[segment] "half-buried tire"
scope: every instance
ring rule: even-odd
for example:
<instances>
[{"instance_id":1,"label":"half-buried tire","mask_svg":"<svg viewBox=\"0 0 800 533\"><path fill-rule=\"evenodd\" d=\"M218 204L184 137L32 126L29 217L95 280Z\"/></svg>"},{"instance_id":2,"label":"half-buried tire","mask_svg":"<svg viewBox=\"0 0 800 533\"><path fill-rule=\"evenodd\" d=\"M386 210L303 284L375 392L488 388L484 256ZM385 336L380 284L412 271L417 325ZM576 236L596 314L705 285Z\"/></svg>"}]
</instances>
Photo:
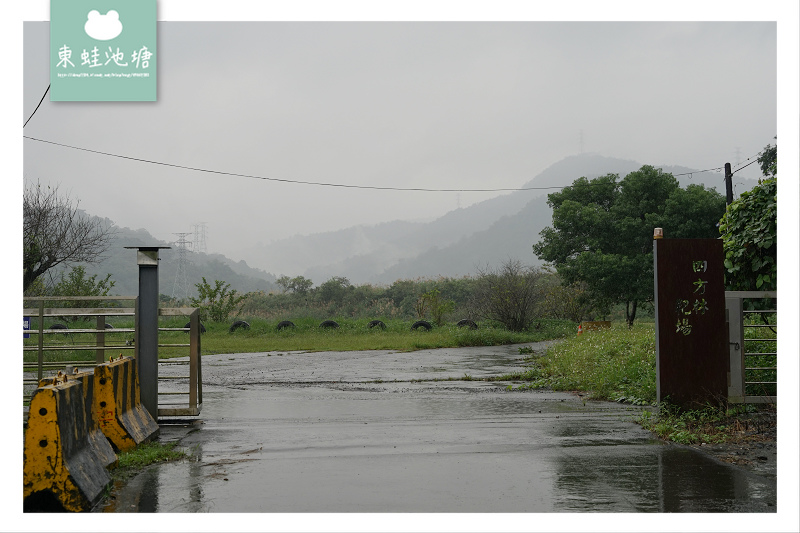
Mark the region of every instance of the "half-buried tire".
<instances>
[{"instance_id":1,"label":"half-buried tire","mask_svg":"<svg viewBox=\"0 0 800 533\"><path fill-rule=\"evenodd\" d=\"M288 321L282 321L277 324L276 328L277 330L281 330L287 328L294 328L295 326L294 322Z\"/></svg>"},{"instance_id":2,"label":"half-buried tire","mask_svg":"<svg viewBox=\"0 0 800 533\"><path fill-rule=\"evenodd\" d=\"M236 321L229 327L229 332L233 332L240 328L248 330L250 329L250 325L249 323L245 321L239 320L240 321Z\"/></svg>"},{"instance_id":3,"label":"half-buried tire","mask_svg":"<svg viewBox=\"0 0 800 533\"><path fill-rule=\"evenodd\" d=\"M383 321L379 320L373 320L368 324L368 328L372 329L373 328L377 327L381 329L386 329L386 325Z\"/></svg>"},{"instance_id":4,"label":"half-buried tire","mask_svg":"<svg viewBox=\"0 0 800 533\"><path fill-rule=\"evenodd\" d=\"M457 324L458 327L466 327L470 329L478 329L478 328L477 324L473 321L468 319L463 319L465 320L460 320Z\"/></svg>"},{"instance_id":5,"label":"half-buried tire","mask_svg":"<svg viewBox=\"0 0 800 533\"><path fill-rule=\"evenodd\" d=\"M321 323L319 327L322 328L333 328L331 329L339 328L339 324L336 322L332 320L326 320Z\"/></svg>"},{"instance_id":6,"label":"half-buried tire","mask_svg":"<svg viewBox=\"0 0 800 533\"><path fill-rule=\"evenodd\" d=\"M429 331L432 329L432 325L428 322L423 320L415 322L411 327L411 330L416 330L420 328L427 330L425 331Z\"/></svg>"}]
</instances>

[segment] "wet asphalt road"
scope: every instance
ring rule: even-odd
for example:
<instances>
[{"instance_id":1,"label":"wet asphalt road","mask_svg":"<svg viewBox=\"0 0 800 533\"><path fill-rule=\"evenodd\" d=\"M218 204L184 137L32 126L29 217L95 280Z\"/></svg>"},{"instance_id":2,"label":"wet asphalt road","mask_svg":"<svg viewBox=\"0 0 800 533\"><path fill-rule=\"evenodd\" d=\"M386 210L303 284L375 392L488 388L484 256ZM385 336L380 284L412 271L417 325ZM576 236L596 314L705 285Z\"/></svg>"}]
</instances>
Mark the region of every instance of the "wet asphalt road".
<instances>
[{"instance_id":1,"label":"wet asphalt road","mask_svg":"<svg viewBox=\"0 0 800 533\"><path fill-rule=\"evenodd\" d=\"M191 452L192 460L155 466L114 489L99 512L387 513L674 512L776 512L776 480L718 461L690 448L663 443L633 422L643 408L605 402L586 402L575 394L546 391L508 391L506 383L463 380L500 375L525 368L517 346L427 350L405 354L387 351L213 355L203 357L203 407L199 420L186 424L162 424L161 441L177 441ZM180 374L186 370L166 366L159 372Z\"/></svg>"}]
</instances>

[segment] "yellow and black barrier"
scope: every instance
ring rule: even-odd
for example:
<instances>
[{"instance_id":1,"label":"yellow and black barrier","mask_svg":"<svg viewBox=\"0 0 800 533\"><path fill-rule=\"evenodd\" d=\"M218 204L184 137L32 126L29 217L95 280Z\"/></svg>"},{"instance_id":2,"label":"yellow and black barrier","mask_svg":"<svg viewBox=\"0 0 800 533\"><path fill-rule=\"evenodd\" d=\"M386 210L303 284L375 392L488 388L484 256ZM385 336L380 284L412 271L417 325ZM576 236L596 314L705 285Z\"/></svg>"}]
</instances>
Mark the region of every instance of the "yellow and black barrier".
<instances>
[{"instance_id":1,"label":"yellow and black barrier","mask_svg":"<svg viewBox=\"0 0 800 533\"><path fill-rule=\"evenodd\" d=\"M118 458L110 443L101 430L99 424L98 413L94 406L94 371L78 372L76 368L74 373L65 375L60 371L56 377L39 379L39 387L44 387L50 385L56 385L68 381L80 381L82 385L85 412L88 419L88 434L93 446L98 453L105 467L110 468L117 465Z\"/></svg>"},{"instance_id":2,"label":"yellow and black barrier","mask_svg":"<svg viewBox=\"0 0 800 533\"><path fill-rule=\"evenodd\" d=\"M93 429L91 409L87 409L87 398L91 397L84 392L85 379L71 379L67 377L65 381L40 387L32 394L24 450L23 499L42 493L50 492L67 511L87 511L96 504L111 481L107 466L116 462L116 456L103 435L95 425Z\"/></svg>"},{"instance_id":3,"label":"yellow and black barrier","mask_svg":"<svg viewBox=\"0 0 800 533\"><path fill-rule=\"evenodd\" d=\"M99 426L103 433L117 451L127 451L158 436L159 425L141 403L136 360L129 357L121 357L120 359L96 366L94 370L94 407L98 415Z\"/></svg>"}]
</instances>

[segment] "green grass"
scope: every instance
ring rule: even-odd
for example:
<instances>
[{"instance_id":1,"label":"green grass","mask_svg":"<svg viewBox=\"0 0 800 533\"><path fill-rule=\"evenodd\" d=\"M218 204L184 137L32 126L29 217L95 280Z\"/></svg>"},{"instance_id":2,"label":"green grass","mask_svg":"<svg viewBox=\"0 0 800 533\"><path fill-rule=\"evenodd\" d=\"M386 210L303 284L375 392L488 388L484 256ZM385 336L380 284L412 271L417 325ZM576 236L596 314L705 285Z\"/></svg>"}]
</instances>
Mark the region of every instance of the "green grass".
<instances>
[{"instance_id":1,"label":"green grass","mask_svg":"<svg viewBox=\"0 0 800 533\"><path fill-rule=\"evenodd\" d=\"M656 402L655 350L655 335L653 323L637 323L630 329L623 324L614 324L610 329L587 332L581 335L572 335L564 341L553 346L543 355L534 355L528 359L530 370L521 374L506 376L509 380L528 381L521 388L550 388L554 390L570 390L590 392L593 399L625 402L640 405L648 405Z\"/></svg>"},{"instance_id":2,"label":"green grass","mask_svg":"<svg viewBox=\"0 0 800 533\"><path fill-rule=\"evenodd\" d=\"M746 394L753 396L777 396L777 355L746 355L745 360L745 382L767 382L766 384L756 383L750 383L746 385ZM746 315L744 331L745 341L744 348L747 354L759 353L764 354L771 354L777 352L777 336L775 328L762 327L764 323L759 315ZM767 313L764 317L771 325L776 323L776 315Z\"/></svg>"},{"instance_id":3,"label":"green grass","mask_svg":"<svg viewBox=\"0 0 800 533\"><path fill-rule=\"evenodd\" d=\"M697 409L683 409L662 401L656 413L643 412L638 421L641 425L663 439L683 444L715 444L729 442L743 442L749 440L758 440L764 429L775 422L775 406L763 405L742 404L731 406L708 406Z\"/></svg>"},{"instance_id":4,"label":"green grass","mask_svg":"<svg viewBox=\"0 0 800 533\"><path fill-rule=\"evenodd\" d=\"M369 320L333 317L340 327L336 329L319 328L320 321L310 318L291 319L296 327L277 330L278 320L242 317L251 324L250 330L240 329L228 332L233 320L223 323L204 322L207 331L201 337L202 354L249 353L257 352L388 350L407 351L451 347L474 346L491 346L532 342L568 336L574 333L576 326L570 321L541 319L529 332L511 332L496 324L481 324L477 331L458 327L454 324L446 324L428 331L423 329L411 330L412 320L383 319L387 329L368 328ZM95 350L73 350L72 346L93 344L95 335L87 333L47 335L44 342L48 346L60 346L65 350L45 352L45 361L94 361ZM159 344L188 344L189 338L187 332L162 331L159 335ZM106 330L106 345L123 345L133 334ZM159 357L163 359L188 355L188 347L159 347ZM161 319L160 328L181 328L189 321L186 317ZM132 355L134 350L116 351L108 350L105 356ZM35 351L27 351L23 354L25 362L35 362L37 355ZM132 321L111 322L117 328L132 327ZM35 334L25 341L25 346L35 346L37 341Z\"/></svg>"},{"instance_id":5,"label":"green grass","mask_svg":"<svg viewBox=\"0 0 800 533\"><path fill-rule=\"evenodd\" d=\"M118 454L118 465L112 472L114 479L125 479L136 473L144 468L153 464L179 460L186 458L188 455L184 450L176 449L177 442L161 443L156 441L139 445L135 449Z\"/></svg>"},{"instance_id":6,"label":"green grass","mask_svg":"<svg viewBox=\"0 0 800 533\"><path fill-rule=\"evenodd\" d=\"M541 328L519 333L511 332L503 328L484 325L476 330L461 328L451 324L433 328L430 332L423 329L411 330L412 321L385 321L387 329L368 328L368 320L333 319L341 326L336 329L319 328L319 322L309 319L294 320L296 327L275 331L276 323L252 320L250 330L238 330L229 334L226 323L221 329L216 324L206 325L208 332L202 336L202 353L240 353L274 351L330 351L385 350L410 351L439 348L467 346L487 346L522 343L561 337L574 329L574 324L567 321L541 321Z\"/></svg>"}]
</instances>

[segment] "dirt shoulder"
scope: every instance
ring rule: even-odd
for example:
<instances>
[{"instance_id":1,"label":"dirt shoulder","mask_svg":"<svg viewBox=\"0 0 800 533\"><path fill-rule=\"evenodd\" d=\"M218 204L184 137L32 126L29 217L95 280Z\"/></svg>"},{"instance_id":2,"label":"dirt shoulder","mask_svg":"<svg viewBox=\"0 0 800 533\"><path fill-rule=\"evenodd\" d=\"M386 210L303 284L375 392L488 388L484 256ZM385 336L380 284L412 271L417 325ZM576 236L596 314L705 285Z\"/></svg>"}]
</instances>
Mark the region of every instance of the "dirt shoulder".
<instances>
[{"instance_id":1,"label":"dirt shoulder","mask_svg":"<svg viewBox=\"0 0 800 533\"><path fill-rule=\"evenodd\" d=\"M724 423L728 437L727 442L718 444L709 443L697 444L690 446L722 461L739 466L761 475L777 476L777 414L775 408L762 408L758 412L742 414L732 417Z\"/></svg>"}]
</instances>

